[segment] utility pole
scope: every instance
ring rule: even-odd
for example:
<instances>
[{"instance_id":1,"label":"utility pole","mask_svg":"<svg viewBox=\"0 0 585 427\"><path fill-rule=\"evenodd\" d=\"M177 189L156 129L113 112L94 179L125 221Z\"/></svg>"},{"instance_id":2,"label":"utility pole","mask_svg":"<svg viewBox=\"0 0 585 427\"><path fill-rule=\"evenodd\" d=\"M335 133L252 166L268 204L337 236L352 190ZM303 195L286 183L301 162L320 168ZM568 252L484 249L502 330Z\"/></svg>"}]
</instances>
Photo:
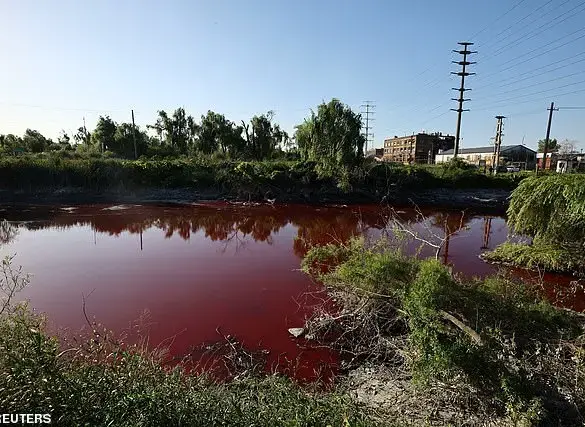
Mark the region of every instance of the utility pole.
<instances>
[{"instance_id":1,"label":"utility pole","mask_svg":"<svg viewBox=\"0 0 585 427\"><path fill-rule=\"evenodd\" d=\"M494 152L492 164L493 170L493 174L496 175L497 173L497 169L499 165L500 157L501 146L503 133L503 119L506 117L499 115L495 117L497 120L497 127L495 141Z\"/></svg>"},{"instance_id":2,"label":"utility pole","mask_svg":"<svg viewBox=\"0 0 585 427\"><path fill-rule=\"evenodd\" d=\"M462 50L454 50L452 51L463 56L462 61L451 61L462 66L462 70L459 72L451 72L451 74L455 74L461 77L461 81L460 88L452 88L452 90L459 91L459 98L453 98L451 99L458 102L458 109L451 109L452 111L456 111L458 114L457 120L456 135L454 151L454 158L458 157L460 139L460 135L462 112L470 110L466 109L463 109L463 102L471 100L464 98L464 92L472 89L465 88L465 77L476 73L470 73L466 71L468 65L476 64L467 60L467 56L478 52L468 50L468 46L475 44L470 42L458 42L459 45L463 46Z\"/></svg>"},{"instance_id":3,"label":"utility pole","mask_svg":"<svg viewBox=\"0 0 585 427\"><path fill-rule=\"evenodd\" d=\"M83 127L84 133L83 135L85 140L84 141L85 144L88 145L87 134L86 126L85 117L83 117Z\"/></svg>"},{"instance_id":4,"label":"utility pole","mask_svg":"<svg viewBox=\"0 0 585 427\"><path fill-rule=\"evenodd\" d=\"M554 102L551 102L550 108L548 109L549 113L547 128L545 141L544 145L543 154L542 169L546 171L546 164L548 147L550 136L550 132L553 114L553 111L558 111L558 107L556 110L554 107Z\"/></svg>"},{"instance_id":5,"label":"utility pole","mask_svg":"<svg viewBox=\"0 0 585 427\"><path fill-rule=\"evenodd\" d=\"M372 142L373 147L373 134L369 132L371 128L370 126L370 122L375 120L369 116L373 115L375 106L372 101L364 101L365 103L360 106L366 110L361 112L362 116L366 115L365 116L365 134L364 132L365 140L365 151L367 154L368 146L368 142Z\"/></svg>"},{"instance_id":6,"label":"utility pole","mask_svg":"<svg viewBox=\"0 0 585 427\"><path fill-rule=\"evenodd\" d=\"M137 149L135 132L135 128L134 113L133 109L131 110L132 120L132 132L134 147L134 155L135 161L137 158Z\"/></svg>"}]
</instances>

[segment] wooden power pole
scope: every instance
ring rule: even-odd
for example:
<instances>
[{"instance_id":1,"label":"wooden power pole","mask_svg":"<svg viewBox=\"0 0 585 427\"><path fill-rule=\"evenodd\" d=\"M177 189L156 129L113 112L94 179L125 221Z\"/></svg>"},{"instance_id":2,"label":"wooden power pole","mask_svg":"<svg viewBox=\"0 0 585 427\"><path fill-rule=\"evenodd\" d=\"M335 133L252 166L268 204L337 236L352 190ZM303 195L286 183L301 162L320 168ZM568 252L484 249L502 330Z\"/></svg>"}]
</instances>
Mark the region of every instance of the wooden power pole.
<instances>
[{"instance_id":1,"label":"wooden power pole","mask_svg":"<svg viewBox=\"0 0 585 427\"><path fill-rule=\"evenodd\" d=\"M548 148L550 136L551 125L552 123L553 111L558 111L558 107L556 110L554 107L554 102L551 102L550 108L548 109L549 113L545 140L543 152L543 156L542 167L543 170L546 170L546 164Z\"/></svg>"},{"instance_id":2,"label":"wooden power pole","mask_svg":"<svg viewBox=\"0 0 585 427\"><path fill-rule=\"evenodd\" d=\"M132 118L132 132L134 148L134 155L135 161L137 158L137 148L135 132L135 127L134 112L132 108L131 112Z\"/></svg>"},{"instance_id":3,"label":"wooden power pole","mask_svg":"<svg viewBox=\"0 0 585 427\"><path fill-rule=\"evenodd\" d=\"M463 109L463 102L471 100L464 98L464 92L471 89L465 88L465 77L476 73L470 73L466 71L468 65L476 64L467 60L467 56L478 52L468 50L468 46L475 44L470 42L458 42L459 45L463 46L462 50L453 50L453 52L458 53L463 56L462 61L451 61L462 66L462 70L459 72L451 72L451 74L455 74L461 77L461 81L460 88L452 88L452 90L459 91L459 98L453 98L451 99L458 102L458 108L450 110L458 112L454 152L454 159L458 156L460 140L460 136L462 112L470 110Z\"/></svg>"}]
</instances>

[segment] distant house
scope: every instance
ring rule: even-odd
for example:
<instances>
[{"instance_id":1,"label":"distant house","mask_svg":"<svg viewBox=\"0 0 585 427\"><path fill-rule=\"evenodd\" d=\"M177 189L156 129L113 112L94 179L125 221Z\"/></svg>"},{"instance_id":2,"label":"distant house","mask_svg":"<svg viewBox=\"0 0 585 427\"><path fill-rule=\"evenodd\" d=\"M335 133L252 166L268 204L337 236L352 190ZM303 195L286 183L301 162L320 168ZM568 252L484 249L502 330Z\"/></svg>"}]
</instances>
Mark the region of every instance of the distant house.
<instances>
[{"instance_id":1,"label":"distant house","mask_svg":"<svg viewBox=\"0 0 585 427\"><path fill-rule=\"evenodd\" d=\"M560 155L558 160L556 170L559 173L564 173L569 172L576 171L580 172L585 171L585 158L581 153L581 155L573 153L564 155Z\"/></svg>"},{"instance_id":2,"label":"distant house","mask_svg":"<svg viewBox=\"0 0 585 427\"><path fill-rule=\"evenodd\" d=\"M420 133L411 135L399 137L389 138L384 141L383 156L384 161L404 163L423 163L421 164L433 163L436 154L441 150L447 150L454 147L455 137L438 133L426 134L428 133Z\"/></svg>"},{"instance_id":3,"label":"distant house","mask_svg":"<svg viewBox=\"0 0 585 427\"><path fill-rule=\"evenodd\" d=\"M522 169L533 169L536 163L536 151L529 148L523 145L502 145L500 149L500 164L512 165L520 167ZM469 148L463 148L459 150L458 158L468 163L488 167L492 167L495 160L494 146L488 146ZM454 149L439 152L435 157L435 162L440 163L447 162L453 159L454 155Z\"/></svg>"}]
</instances>

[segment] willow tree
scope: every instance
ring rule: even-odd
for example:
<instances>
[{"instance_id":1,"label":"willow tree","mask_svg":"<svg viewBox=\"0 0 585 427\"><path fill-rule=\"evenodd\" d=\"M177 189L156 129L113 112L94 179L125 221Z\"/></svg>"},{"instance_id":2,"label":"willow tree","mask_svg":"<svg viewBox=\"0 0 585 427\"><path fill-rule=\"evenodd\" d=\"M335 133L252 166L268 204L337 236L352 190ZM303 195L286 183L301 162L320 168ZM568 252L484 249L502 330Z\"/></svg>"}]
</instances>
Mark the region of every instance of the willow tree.
<instances>
[{"instance_id":1,"label":"willow tree","mask_svg":"<svg viewBox=\"0 0 585 427\"><path fill-rule=\"evenodd\" d=\"M322 168L331 171L342 166L349 166L364 157L363 149L365 142L364 136L361 132L362 124L361 115L355 113L346 105L337 99L333 99L328 103L323 103L317 107L317 114L313 110L310 116L300 125L296 127L295 137L302 159L318 162Z\"/></svg>"},{"instance_id":2,"label":"willow tree","mask_svg":"<svg viewBox=\"0 0 585 427\"><path fill-rule=\"evenodd\" d=\"M508 223L514 231L534 238L535 243L546 243L581 250L585 249L585 174L557 175L527 178L523 180L512 194L508 212Z\"/></svg>"}]
</instances>

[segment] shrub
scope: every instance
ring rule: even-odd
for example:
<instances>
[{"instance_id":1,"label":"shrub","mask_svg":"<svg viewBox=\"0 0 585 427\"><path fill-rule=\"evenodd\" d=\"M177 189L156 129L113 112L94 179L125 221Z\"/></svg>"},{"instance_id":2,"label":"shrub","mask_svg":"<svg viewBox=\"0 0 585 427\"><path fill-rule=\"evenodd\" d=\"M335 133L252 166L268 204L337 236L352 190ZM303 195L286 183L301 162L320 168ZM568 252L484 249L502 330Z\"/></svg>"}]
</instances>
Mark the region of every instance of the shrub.
<instances>
[{"instance_id":1,"label":"shrub","mask_svg":"<svg viewBox=\"0 0 585 427\"><path fill-rule=\"evenodd\" d=\"M408 369L413 380L423 390L433 390L433 398L437 405L457 405L451 409L456 411L469 406L484 416L495 413L506 415L514 422L572 423L583 420L580 414L585 408L585 348L582 339L585 329L581 318L555 308L535 291L502 276L496 276L483 280L457 279L436 260L405 259L396 251L383 250L388 244L383 242L367 248L361 240L355 240L338 248L332 245L311 248L303 261L303 269L326 285L339 305L340 313L320 312L306 323L307 334L342 352L349 360L350 368L366 363L382 364L399 371ZM328 267L325 271L317 268L323 262Z\"/></svg>"}]
</instances>

